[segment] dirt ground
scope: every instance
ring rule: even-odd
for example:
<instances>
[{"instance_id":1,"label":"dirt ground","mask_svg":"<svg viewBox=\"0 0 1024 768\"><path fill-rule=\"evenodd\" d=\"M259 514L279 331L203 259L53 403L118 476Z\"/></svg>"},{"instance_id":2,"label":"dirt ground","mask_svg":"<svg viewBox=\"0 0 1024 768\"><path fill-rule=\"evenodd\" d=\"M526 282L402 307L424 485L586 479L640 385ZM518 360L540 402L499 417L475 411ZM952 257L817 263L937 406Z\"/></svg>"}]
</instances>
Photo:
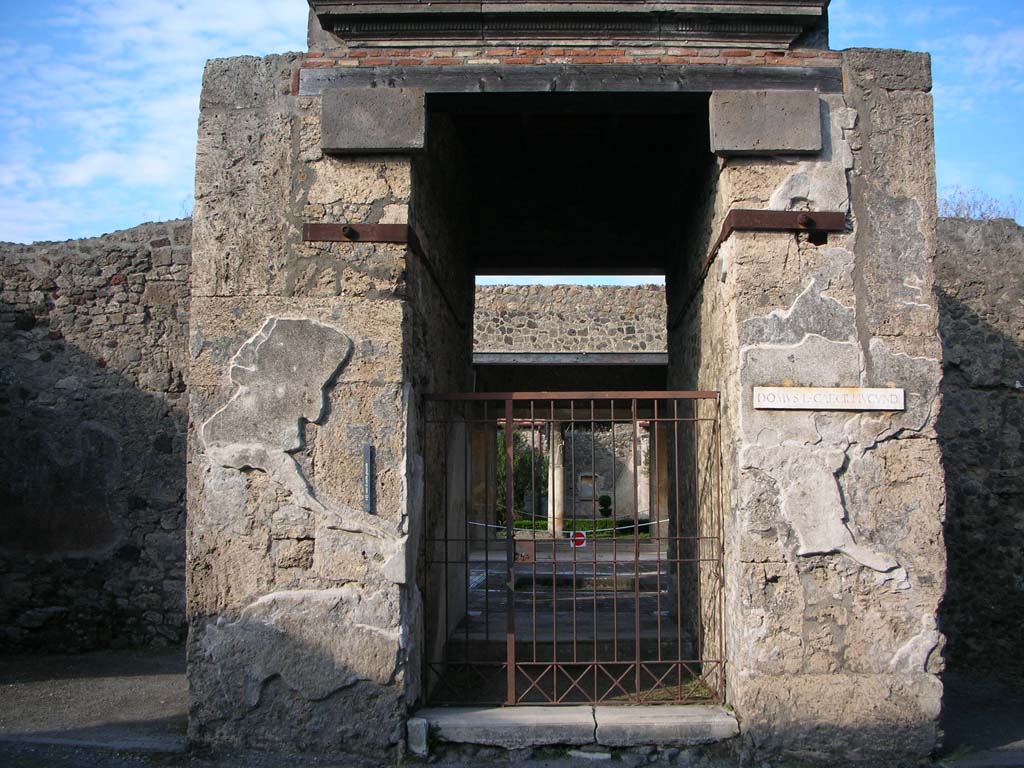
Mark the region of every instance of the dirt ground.
<instances>
[{"instance_id":1,"label":"dirt ground","mask_svg":"<svg viewBox=\"0 0 1024 768\"><path fill-rule=\"evenodd\" d=\"M388 763L246 753L215 754L188 749L186 738L186 690L184 653L179 649L160 651L121 651L72 656L26 656L0 657L0 765L4 768L271 768L301 766L316 768L367 768ZM947 674L943 725L946 746L934 765L949 768L1024 768L1024 684ZM595 763L578 757L531 759L521 754L499 763L539 768L564 768ZM472 760L474 767L486 763Z\"/></svg>"}]
</instances>

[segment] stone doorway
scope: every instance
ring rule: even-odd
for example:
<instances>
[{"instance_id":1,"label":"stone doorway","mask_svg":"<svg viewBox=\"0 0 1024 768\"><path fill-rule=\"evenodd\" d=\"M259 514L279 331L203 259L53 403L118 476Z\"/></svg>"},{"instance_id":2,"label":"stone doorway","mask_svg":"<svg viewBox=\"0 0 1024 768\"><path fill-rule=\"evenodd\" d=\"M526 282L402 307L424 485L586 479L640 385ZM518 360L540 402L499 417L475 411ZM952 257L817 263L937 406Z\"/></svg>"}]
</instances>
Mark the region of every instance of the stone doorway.
<instances>
[{"instance_id":1,"label":"stone doorway","mask_svg":"<svg viewBox=\"0 0 1024 768\"><path fill-rule=\"evenodd\" d=\"M669 460L669 433L698 445L685 431L718 409L702 399L618 401L619 419L639 402L642 411L632 419L637 445L619 464L629 467L629 492L590 452L590 467L575 467L575 449L561 463L566 444L615 441L608 412L575 422L572 402L536 400L533 407L559 411L533 420L517 410L531 405L518 399L510 426L512 456L550 462L519 505L524 509L497 522L498 476L514 476L488 446L501 441L504 400L480 401L437 401L427 397L424 434L424 541L418 578L424 606L425 665L420 701L516 703L670 703L724 700L721 619L721 536L709 534L710 550L701 557L698 520L675 495L676 472L667 467L694 452L673 441ZM427 94L424 154L413 160L411 221L421 234L422 261L440 277L436 287L452 318L471 300L466 275L521 274L599 274L664 275L711 239L708 199L715 158L708 150L708 93L656 94L573 93ZM465 338L450 333L431 335L433 370L454 374L465 361ZM599 527L602 495L617 508L608 517L628 522L610 545L592 537L587 549L571 547L563 537ZM519 581L519 595L525 594L525 561L502 575L504 558L531 557L528 601L501 586ZM615 400L590 392L590 406L615 411ZM664 477L639 479L652 455ZM678 303L686 280L673 272L669 287ZM482 501L469 503L466 489L483 479ZM685 417L659 425L653 410L667 420L680 404ZM679 353L673 361L679 377L690 363ZM624 367L620 389L636 389ZM581 390L609 390L593 378ZM702 615L701 586L713 610ZM519 640L506 641L511 626L519 626ZM523 377L514 360L508 381ZM665 511L652 514L651 496ZM709 516L704 528L719 528ZM551 382L539 389L562 389Z\"/></svg>"},{"instance_id":2,"label":"stone doorway","mask_svg":"<svg viewBox=\"0 0 1024 768\"><path fill-rule=\"evenodd\" d=\"M662 272L666 275L669 390L721 390L727 692L755 758L812 753L864 758L926 755L933 745L941 690L935 610L943 591L942 484L933 428L939 367L931 271L934 229L930 80L923 57L891 52L833 52L801 22L784 38L759 7L753 27L701 25L723 48L712 56L623 49L624 63L566 64L547 46L534 64L463 41L474 56L437 55L425 66L384 65L361 43L338 39L345 23L314 30L311 54L212 62L207 69L199 131L191 305L188 577L190 737L202 743L374 754L402 748L408 714L425 697L424 526L439 457L428 452L423 409L427 393L472 391L473 276L481 271ZM907 408L890 412L764 411L753 406L753 387L903 388ZM366 115L361 131L336 130L339 122ZM375 460L366 472L364 443Z\"/></svg>"}]
</instances>

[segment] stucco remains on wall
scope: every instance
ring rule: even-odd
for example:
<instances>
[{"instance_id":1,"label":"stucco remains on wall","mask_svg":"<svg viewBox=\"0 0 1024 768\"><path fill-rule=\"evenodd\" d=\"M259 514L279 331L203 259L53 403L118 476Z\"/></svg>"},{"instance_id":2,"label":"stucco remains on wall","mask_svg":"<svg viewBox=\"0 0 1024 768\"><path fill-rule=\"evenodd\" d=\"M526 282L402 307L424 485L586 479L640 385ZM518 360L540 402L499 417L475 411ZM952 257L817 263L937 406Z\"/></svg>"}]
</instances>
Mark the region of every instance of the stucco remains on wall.
<instances>
[{"instance_id":1,"label":"stucco remains on wall","mask_svg":"<svg viewBox=\"0 0 1024 768\"><path fill-rule=\"evenodd\" d=\"M936 302L931 294L935 212L932 122L926 56L887 51L850 51L844 54L848 86L845 95L822 97L826 151L816 159L759 158L719 161L707 217L714 232L725 210L740 207L843 211L851 215L852 230L816 247L800 236L736 232L722 248L692 307L679 307L673 278L668 284L673 387L722 389L723 479L726 495L726 611L729 699L738 712L750 754L842 755L844 763L893 761L896 755L926 755L934 745L942 687L938 680L942 637L933 627L945 580L942 473L935 430L940 376ZM757 412L751 405L755 385L900 386L908 392L906 413Z\"/></svg>"},{"instance_id":2,"label":"stucco remains on wall","mask_svg":"<svg viewBox=\"0 0 1024 768\"><path fill-rule=\"evenodd\" d=\"M190 733L199 742L287 749L380 753L395 748L401 737L408 655L407 623L415 608L403 583L409 476L407 430L409 391L403 361L408 266L405 249L397 245L304 243L301 238L302 221L405 221L411 192L409 159L372 157L338 160L320 152L320 100L289 95L294 55L210 61L205 74L199 130L192 286L188 572ZM362 513L362 442L373 442L376 453L375 516Z\"/></svg>"}]
</instances>

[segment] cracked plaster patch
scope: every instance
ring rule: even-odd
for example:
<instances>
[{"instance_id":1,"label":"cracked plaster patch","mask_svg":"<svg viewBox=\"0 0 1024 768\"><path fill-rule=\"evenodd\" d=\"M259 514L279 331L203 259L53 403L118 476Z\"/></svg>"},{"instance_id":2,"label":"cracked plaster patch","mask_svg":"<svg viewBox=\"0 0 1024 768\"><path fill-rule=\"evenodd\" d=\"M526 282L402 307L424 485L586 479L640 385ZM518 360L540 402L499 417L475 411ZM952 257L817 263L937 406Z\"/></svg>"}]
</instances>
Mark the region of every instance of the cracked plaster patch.
<instances>
[{"instance_id":1,"label":"cracked plaster patch","mask_svg":"<svg viewBox=\"0 0 1024 768\"><path fill-rule=\"evenodd\" d=\"M849 212L850 207L850 195L846 172L854 167L854 157L849 143L844 137L844 129L856 119L856 111L848 107L842 97L824 98L822 136L825 141L822 153L818 158L798 161L795 169L785 180L770 198L768 208L772 210L819 210Z\"/></svg>"},{"instance_id":2,"label":"cracked plaster patch","mask_svg":"<svg viewBox=\"0 0 1024 768\"><path fill-rule=\"evenodd\" d=\"M900 566L896 559L857 542L847 524L845 508L836 476L845 464L845 451L791 446L767 449L751 447L742 452L742 466L746 469L758 469L770 475L778 483L781 512L793 527L799 542L798 555L807 556L843 553L861 564L878 572L888 572Z\"/></svg>"},{"instance_id":3,"label":"cracked plaster patch","mask_svg":"<svg viewBox=\"0 0 1024 768\"><path fill-rule=\"evenodd\" d=\"M743 325L743 337L747 344L771 343L777 345L798 342L811 333L833 341L849 341L857 338L854 327L855 310L822 293L818 286L818 278L813 278L788 309L771 311L768 315L747 319Z\"/></svg>"},{"instance_id":4,"label":"cracked plaster patch","mask_svg":"<svg viewBox=\"0 0 1024 768\"><path fill-rule=\"evenodd\" d=\"M889 666L893 671L905 673L926 672L930 657L943 640L942 634L938 631L935 617L931 615L922 615L921 620L921 631L898 649L890 661Z\"/></svg>"},{"instance_id":5,"label":"cracked plaster patch","mask_svg":"<svg viewBox=\"0 0 1024 768\"><path fill-rule=\"evenodd\" d=\"M805 556L841 553L880 573L894 572L901 565L894 557L858 542L849 524L849 510L838 480L852 448L862 453L911 424L919 426L928 419L916 413L901 421L898 414L873 415L820 412L760 412L751 407L752 388L756 385L865 386L868 375L865 358L856 339L855 310L820 294L815 277L789 308L746 320L742 333L748 343L741 351L741 379L744 395L741 417L742 432L749 445L741 451L744 469L762 471L778 483L780 512L791 524L799 542L798 555ZM920 390L919 379L932 372L918 369L929 364L901 359L902 366L889 366L906 375L914 374L907 383ZM927 394L917 400L928 402Z\"/></svg>"},{"instance_id":6,"label":"cracked plaster patch","mask_svg":"<svg viewBox=\"0 0 1024 768\"><path fill-rule=\"evenodd\" d=\"M201 426L200 433L209 457L223 467L239 470L250 468L264 471L290 492L296 505L315 512L326 512L325 507L314 495L293 454L303 446L302 423L320 421L324 411L324 391L347 363L352 353L352 343L348 336L336 329L311 320L270 317L257 334L242 345L231 361L230 378L239 387L230 400Z\"/></svg>"}]
</instances>

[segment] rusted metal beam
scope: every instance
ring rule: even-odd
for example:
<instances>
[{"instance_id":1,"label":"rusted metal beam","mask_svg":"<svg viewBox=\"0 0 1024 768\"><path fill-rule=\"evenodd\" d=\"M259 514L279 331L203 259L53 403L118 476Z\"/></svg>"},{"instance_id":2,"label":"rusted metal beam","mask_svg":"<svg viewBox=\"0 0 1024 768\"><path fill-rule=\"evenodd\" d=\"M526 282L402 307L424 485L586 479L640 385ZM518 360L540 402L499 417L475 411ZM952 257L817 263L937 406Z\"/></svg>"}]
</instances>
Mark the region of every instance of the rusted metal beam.
<instances>
[{"instance_id":1,"label":"rusted metal beam","mask_svg":"<svg viewBox=\"0 0 1024 768\"><path fill-rule=\"evenodd\" d=\"M628 352L587 352L565 353L541 352L534 353L526 352L477 352L473 354L473 365L489 365L506 366L510 365L547 366L581 365L602 366L664 366L668 364L668 354L663 352L646 353Z\"/></svg>"},{"instance_id":2,"label":"rusted metal beam","mask_svg":"<svg viewBox=\"0 0 1024 768\"><path fill-rule=\"evenodd\" d=\"M840 232L846 230L846 214L839 212L816 212L734 209L729 211L723 223L720 235L709 253L707 261L713 261L718 250L734 231L790 232L806 232L817 233Z\"/></svg>"},{"instance_id":3,"label":"rusted metal beam","mask_svg":"<svg viewBox=\"0 0 1024 768\"><path fill-rule=\"evenodd\" d=\"M409 228L407 224L365 224L305 223L303 227L303 240L309 242L357 242L406 244L410 241Z\"/></svg>"}]
</instances>

